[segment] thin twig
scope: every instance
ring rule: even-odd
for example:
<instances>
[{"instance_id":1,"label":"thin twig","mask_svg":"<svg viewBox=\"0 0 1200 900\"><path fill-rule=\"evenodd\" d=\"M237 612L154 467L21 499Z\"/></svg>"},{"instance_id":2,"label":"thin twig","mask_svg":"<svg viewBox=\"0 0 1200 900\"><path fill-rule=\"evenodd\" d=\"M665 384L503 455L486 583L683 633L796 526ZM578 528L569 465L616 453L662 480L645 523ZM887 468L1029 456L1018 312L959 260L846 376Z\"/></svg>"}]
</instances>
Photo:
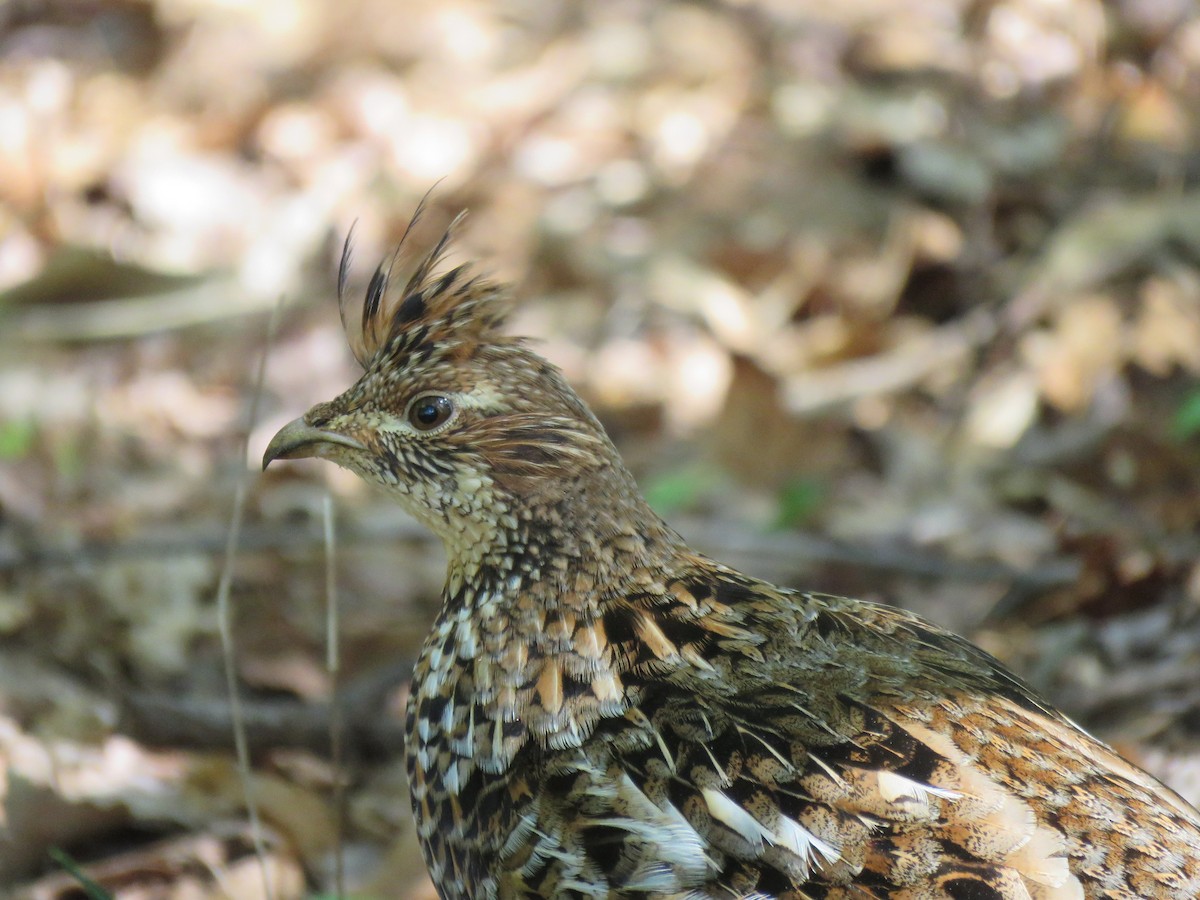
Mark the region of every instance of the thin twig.
<instances>
[{"instance_id":1,"label":"thin twig","mask_svg":"<svg viewBox=\"0 0 1200 900\"><path fill-rule=\"evenodd\" d=\"M18 570L27 572L37 570L149 559L157 560L193 556L218 556L223 554L227 541L227 524L223 522L193 522L181 526L164 522L120 540L101 539L82 543L41 544L34 546L0 545L0 573ZM242 554L266 551L282 551L307 555L318 551L323 541L321 529L314 521L283 524L276 523L243 525L238 546ZM431 545L437 540L429 531L414 520L403 518L393 512L389 517L377 516L369 521L349 523L343 527L343 542L369 546L386 543L413 542L422 546Z\"/></svg>"},{"instance_id":2,"label":"thin twig","mask_svg":"<svg viewBox=\"0 0 1200 900\"><path fill-rule=\"evenodd\" d=\"M243 471L237 482L217 595L217 614L224 664L227 693L232 715L233 734L237 758L237 765L249 816L253 842L261 873L265 897L274 899L275 895L267 862L260 816L255 794L236 671L232 605L230 599L234 565L243 519L249 472L244 466L249 450L250 433L258 417L265 376L266 365L282 306L282 298L269 318L263 352L260 358L252 396L248 427L241 448Z\"/></svg>"},{"instance_id":3,"label":"thin twig","mask_svg":"<svg viewBox=\"0 0 1200 900\"><path fill-rule=\"evenodd\" d=\"M345 896L344 875L344 842L345 782L343 743L344 735L343 713L340 695L339 611L336 578L335 534L332 497L327 493L323 499L323 511L326 575L326 664L330 685L330 721L329 730L333 773L333 801L335 821L335 896L340 900Z\"/></svg>"},{"instance_id":4,"label":"thin twig","mask_svg":"<svg viewBox=\"0 0 1200 900\"><path fill-rule=\"evenodd\" d=\"M150 746L213 749L227 747L233 714L224 696L200 694L182 696L174 692L154 692L130 690L121 697L118 731ZM339 697L343 748L353 748L353 759L376 762L396 759L404 750L404 724L402 718L388 714L389 700L409 679L413 666L412 658L400 658L347 680L344 672ZM241 720L251 757L282 748L303 750L328 760L332 711L330 703L311 703L300 699L250 695L241 697Z\"/></svg>"},{"instance_id":5,"label":"thin twig","mask_svg":"<svg viewBox=\"0 0 1200 900\"><path fill-rule=\"evenodd\" d=\"M165 291L134 297L126 297L71 304L41 303L28 309L19 311L6 321L4 339L15 343L40 342L90 342L120 338L131 338L162 331L179 329L266 312L275 299L269 295L239 290L229 277L213 277Z\"/></svg>"},{"instance_id":6,"label":"thin twig","mask_svg":"<svg viewBox=\"0 0 1200 900\"><path fill-rule=\"evenodd\" d=\"M697 517L676 517L675 528L702 550L736 557L748 565L769 565L783 571L805 565L843 564L892 574L969 582L1009 581L1035 589L1071 584L1082 571L1078 558L1063 556L1049 557L1028 568L985 559L957 559L938 552L882 540L853 542L801 531L763 533L743 525ZM0 572L143 559L216 554L225 544L217 530L194 526L179 528L165 525L118 542L98 541L77 545L43 546L15 551L0 549ZM342 526L342 544L364 547L401 542L432 548L438 540L422 526L389 510L384 515L367 508L353 521ZM242 531L239 546L243 552L282 551L297 553L317 550L324 538L314 523L251 525ZM1200 541L1184 536L1153 542L1149 536L1145 539L1171 564L1200 556Z\"/></svg>"}]
</instances>

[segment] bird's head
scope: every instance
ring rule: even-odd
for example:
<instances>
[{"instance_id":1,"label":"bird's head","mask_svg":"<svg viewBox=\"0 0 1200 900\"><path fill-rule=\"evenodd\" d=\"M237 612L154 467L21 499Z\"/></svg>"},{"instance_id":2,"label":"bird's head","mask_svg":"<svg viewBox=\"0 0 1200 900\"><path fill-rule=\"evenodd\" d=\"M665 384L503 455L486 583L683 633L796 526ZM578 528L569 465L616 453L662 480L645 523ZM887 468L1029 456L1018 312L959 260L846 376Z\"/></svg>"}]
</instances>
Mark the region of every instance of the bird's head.
<instances>
[{"instance_id":1,"label":"bird's head","mask_svg":"<svg viewBox=\"0 0 1200 900\"><path fill-rule=\"evenodd\" d=\"M275 434L263 458L264 469L273 460L320 456L394 493L408 510L443 539L452 557L476 556L497 539L540 517L548 527L570 515L561 508L576 502L592 509L604 497L637 491L602 427L558 371L519 340L500 332L509 303L505 288L471 274L465 265L438 271L449 237L449 231L397 292L390 291L387 267L378 268L368 287L361 317L342 315L352 347L365 372L353 386L331 401L318 404ZM344 252L338 295L343 298L348 254Z\"/></svg>"}]
</instances>

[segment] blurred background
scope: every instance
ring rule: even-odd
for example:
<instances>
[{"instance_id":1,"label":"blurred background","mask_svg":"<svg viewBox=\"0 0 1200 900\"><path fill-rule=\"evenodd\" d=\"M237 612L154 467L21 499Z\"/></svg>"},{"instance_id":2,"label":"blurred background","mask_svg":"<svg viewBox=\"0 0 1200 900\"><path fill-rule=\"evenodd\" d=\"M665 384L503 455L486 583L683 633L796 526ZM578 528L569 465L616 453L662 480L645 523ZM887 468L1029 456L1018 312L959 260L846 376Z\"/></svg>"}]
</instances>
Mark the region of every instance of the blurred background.
<instances>
[{"instance_id":1,"label":"blurred background","mask_svg":"<svg viewBox=\"0 0 1200 900\"><path fill-rule=\"evenodd\" d=\"M704 552L781 583L897 603L973 637L1077 719L1195 801L1200 795L1200 144L1200 9L1190 0L840 0L729 0L722 2L487 0L7 0L0 13L0 895L82 898L75 865L118 898L263 897L233 755L214 600L235 488L277 427L356 378L333 301L337 252L356 221L354 292L393 247L425 194L431 230L470 210L452 259L513 282L521 301L511 329L532 336L596 408L658 509ZM331 466L304 462L253 476L234 580L236 658L275 897L333 896L339 855L350 895L432 898L413 840L400 751L407 671L438 604L441 548L395 507ZM343 675L336 708L347 729L346 760L331 763L321 508L327 491L336 497ZM269 315L283 301L257 422L249 412Z\"/></svg>"}]
</instances>

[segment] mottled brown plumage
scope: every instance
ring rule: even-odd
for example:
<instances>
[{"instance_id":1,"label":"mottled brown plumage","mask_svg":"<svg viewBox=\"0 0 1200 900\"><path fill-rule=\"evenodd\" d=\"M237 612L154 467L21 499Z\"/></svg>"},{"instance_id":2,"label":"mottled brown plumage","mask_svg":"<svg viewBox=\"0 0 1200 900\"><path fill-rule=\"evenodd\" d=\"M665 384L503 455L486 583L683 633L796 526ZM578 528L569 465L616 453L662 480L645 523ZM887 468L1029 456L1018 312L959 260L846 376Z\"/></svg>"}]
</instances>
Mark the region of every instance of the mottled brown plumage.
<instances>
[{"instance_id":1,"label":"mottled brown plumage","mask_svg":"<svg viewBox=\"0 0 1200 900\"><path fill-rule=\"evenodd\" d=\"M964 640L905 612L849 599L777 588L695 554L649 509L599 423L554 368L519 341L501 334L506 292L460 267L437 273L443 242L394 298L381 271L372 281L363 318L350 337L366 372L350 390L281 430L264 458L323 456L382 486L443 539L449 558L443 606L416 665L408 713L408 756L413 804L425 858L443 898L609 897L1038 900L1200 896L1200 817L1192 807L1051 708L991 657Z\"/></svg>"}]
</instances>

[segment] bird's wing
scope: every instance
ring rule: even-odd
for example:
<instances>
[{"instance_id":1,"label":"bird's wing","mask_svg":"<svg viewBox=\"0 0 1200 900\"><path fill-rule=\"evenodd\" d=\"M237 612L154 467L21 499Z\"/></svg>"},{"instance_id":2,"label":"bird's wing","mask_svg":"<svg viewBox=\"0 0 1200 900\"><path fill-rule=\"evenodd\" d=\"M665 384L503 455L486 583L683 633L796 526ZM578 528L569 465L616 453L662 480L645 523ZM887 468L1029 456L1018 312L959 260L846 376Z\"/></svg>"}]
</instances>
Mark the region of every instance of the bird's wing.
<instances>
[{"instance_id":1,"label":"bird's wing","mask_svg":"<svg viewBox=\"0 0 1200 900\"><path fill-rule=\"evenodd\" d=\"M623 688L632 700L624 715L601 718L582 748L533 753L522 774L525 800L500 856L500 896L843 898L1045 900L1098 896L1175 897L1200 895L1200 821L1186 803L1045 705L996 661L970 644L903 612L813 596L801 597L723 575L677 582L659 594L616 602L605 616L605 632L623 661ZM1114 859L1107 845L1137 848Z\"/></svg>"}]
</instances>

